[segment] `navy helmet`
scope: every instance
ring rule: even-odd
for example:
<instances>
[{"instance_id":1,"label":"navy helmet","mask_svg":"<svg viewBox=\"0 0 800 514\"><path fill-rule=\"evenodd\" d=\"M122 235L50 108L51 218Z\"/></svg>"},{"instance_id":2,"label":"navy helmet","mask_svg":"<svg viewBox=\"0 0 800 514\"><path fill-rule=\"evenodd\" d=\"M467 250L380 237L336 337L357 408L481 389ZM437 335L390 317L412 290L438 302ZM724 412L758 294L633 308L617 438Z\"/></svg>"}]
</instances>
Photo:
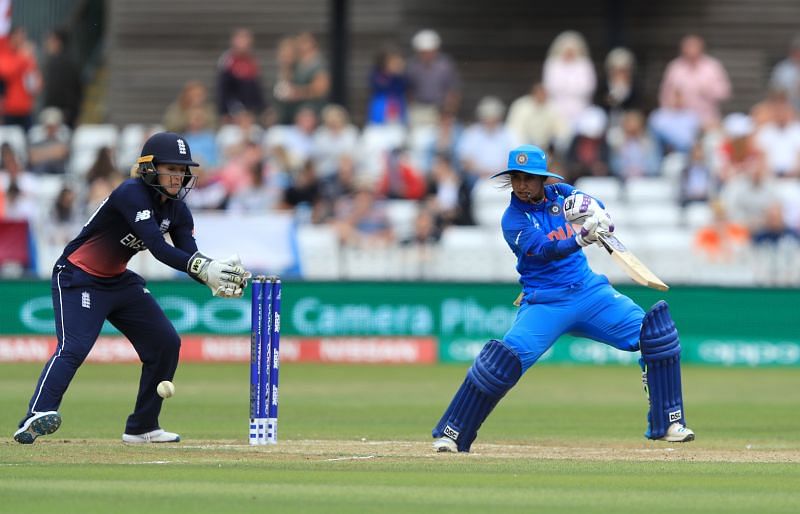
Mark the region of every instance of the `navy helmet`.
<instances>
[{"instance_id":1,"label":"navy helmet","mask_svg":"<svg viewBox=\"0 0 800 514\"><path fill-rule=\"evenodd\" d=\"M190 148L188 144L182 136L173 132L160 132L151 136L145 143L143 147L135 169L144 182L154 188L164 196L174 199L183 199L194 184L197 177L192 174L189 167L200 165L192 160ZM184 165L185 167L182 191L177 195L171 195L159 184L157 166L161 164L169 164Z\"/></svg>"},{"instance_id":2,"label":"navy helmet","mask_svg":"<svg viewBox=\"0 0 800 514\"><path fill-rule=\"evenodd\" d=\"M547 158L545 152L537 146L531 145L523 145L514 149L509 153L508 162L508 169L494 174L489 178L493 178L514 172L520 172L535 175L557 178L563 180L563 177L547 169Z\"/></svg>"}]
</instances>

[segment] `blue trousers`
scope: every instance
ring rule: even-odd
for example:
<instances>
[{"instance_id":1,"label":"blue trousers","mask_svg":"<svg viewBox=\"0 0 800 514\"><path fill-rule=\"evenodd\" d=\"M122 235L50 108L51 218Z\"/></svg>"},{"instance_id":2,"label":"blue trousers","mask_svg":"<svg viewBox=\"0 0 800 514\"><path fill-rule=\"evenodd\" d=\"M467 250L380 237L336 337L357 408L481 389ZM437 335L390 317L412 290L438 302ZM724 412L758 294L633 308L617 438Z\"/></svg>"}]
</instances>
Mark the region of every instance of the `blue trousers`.
<instances>
[{"instance_id":1,"label":"blue trousers","mask_svg":"<svg viewBox=\"0 0 800 514\"><path fill-rule=\"evenodd\" d=\"M518 312L514 323L502 340L517 353L521 360L523 373L532 366L555 342L562 335L567 333L596 340L625 351L637 351L644 311L629 298L615 290L603 275L594 275L587 281L562 289L539 290L526 296Z\"/></svg>"},{"instance_id":2,"label":"blue trousers","mask_svg":"<svg viewBox=\"0 0 800 514\"><path fill-rule=\"evenodd\" d=\"M58 345L53 355L44 366L29 405L28 414L58 410L68 386L98 338L104 322L107 318L133 345L143 365L134 411L127 419L125 433L140 434L159 428L158 419L163 400L156 392L157 384L163 380L172 380L178 364L180 338L161 308L146 289L144 279L129 270L116 279L99 279L86 273L67 262L61 261L54 270L52 281L52 292Z\"/></svg>"}]
</instances>

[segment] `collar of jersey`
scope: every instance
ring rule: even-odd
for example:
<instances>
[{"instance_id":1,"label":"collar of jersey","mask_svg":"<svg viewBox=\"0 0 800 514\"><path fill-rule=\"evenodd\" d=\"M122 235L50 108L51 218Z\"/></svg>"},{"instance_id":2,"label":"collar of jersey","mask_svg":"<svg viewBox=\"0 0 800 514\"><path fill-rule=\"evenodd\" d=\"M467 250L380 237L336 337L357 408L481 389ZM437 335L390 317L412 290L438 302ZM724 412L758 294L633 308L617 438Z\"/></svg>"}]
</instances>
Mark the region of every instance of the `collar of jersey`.
<instances>
[{"instance_id":1,"label":"collar of jersey","mask_svg":"<svg viewBox=\"0 0 800 514\"><path fill-rule=\"evenodd\" d=\"M545 189L545 198L543 201L536 203L532 203L524 202L517 197L512 191L511 196L511 204L520 209L524 211L531 211L535 212L540 211L544 211L548 202L552 199L549 198L547 189Z\"/></svg>"}]
</instances>

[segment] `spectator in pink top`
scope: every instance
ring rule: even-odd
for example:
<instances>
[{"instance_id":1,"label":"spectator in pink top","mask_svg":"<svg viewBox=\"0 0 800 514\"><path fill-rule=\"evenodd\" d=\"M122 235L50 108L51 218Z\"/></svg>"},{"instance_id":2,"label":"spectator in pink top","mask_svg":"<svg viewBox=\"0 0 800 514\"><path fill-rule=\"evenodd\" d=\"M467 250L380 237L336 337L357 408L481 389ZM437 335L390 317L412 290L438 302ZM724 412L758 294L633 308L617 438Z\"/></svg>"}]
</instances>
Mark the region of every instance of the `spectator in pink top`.
<instances>
[{"instance_id":1,"label":"spectator in pink top","mask_svg":"<svg viewBox=\"0 0 800 514\"><path fill-rule=\"evenodd\" d=\"M669 105L674 96L676 89L681 91L686 106L698 114L702 125L706 127L719 121L719 104L731 96L731 86L727 73L721 63L716 59L706 54L704 40L696 35L688 35L681 40L681 55L671 61L667 67L660 87L659 100L662 107Z\"/></svg>"},{"instance_id":2,"label":"spectator in pink top","mask_svg":"<svg viewBox=\"0 0 800 514\"><path fill-rule=\"evenodd\" d=\"M594 66L590 59L587 45L582 35L574 31L565 31L558 35L552 43L544 64L543 77L543 83L546 91L556 110L570 128L570 134L574 133L575 125L582 112L590 105L595 91L597 81Z\"/></svg>"}]
</instances>

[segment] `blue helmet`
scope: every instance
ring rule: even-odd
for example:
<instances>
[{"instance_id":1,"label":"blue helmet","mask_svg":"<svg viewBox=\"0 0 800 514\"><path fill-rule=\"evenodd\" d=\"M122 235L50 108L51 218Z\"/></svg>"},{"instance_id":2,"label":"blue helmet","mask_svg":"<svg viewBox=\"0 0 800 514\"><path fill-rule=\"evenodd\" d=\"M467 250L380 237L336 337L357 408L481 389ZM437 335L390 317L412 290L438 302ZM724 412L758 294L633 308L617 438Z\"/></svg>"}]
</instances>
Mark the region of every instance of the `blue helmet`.
<instances>
[{"instance_id":1,"label":"blue helmet","mask_svg":"<svg viewBox=\"0 0 800 514\"><path fill-rule=\"evenodd\" d=\"M509 153L508 162L508 169L494 174L489 178L493 178L513 172L521 172L534 175L557 178L563 180L562 176L552 172L547 169L547 158L545 152L537 146L531 145L523 145L516 148Z\"/></svg>"},{"instance_id":2,"label":"blue helmet","mask_svg":"<svg viewBox=\"0 0 800 514\"><path fill-rule=\"evenodd\" d=\"M193 161L188 143L178 134L171 132L160 132L151 136L144 144L136 167L137 172L144 182L154 188L164 196L174 199L183 199L192 188L197 177L192 174L189 167L200 165ZM171 195L159 184L157 166L161 164L176 164L185 166L182 194Z\"/></svg>"}]
</instances>

